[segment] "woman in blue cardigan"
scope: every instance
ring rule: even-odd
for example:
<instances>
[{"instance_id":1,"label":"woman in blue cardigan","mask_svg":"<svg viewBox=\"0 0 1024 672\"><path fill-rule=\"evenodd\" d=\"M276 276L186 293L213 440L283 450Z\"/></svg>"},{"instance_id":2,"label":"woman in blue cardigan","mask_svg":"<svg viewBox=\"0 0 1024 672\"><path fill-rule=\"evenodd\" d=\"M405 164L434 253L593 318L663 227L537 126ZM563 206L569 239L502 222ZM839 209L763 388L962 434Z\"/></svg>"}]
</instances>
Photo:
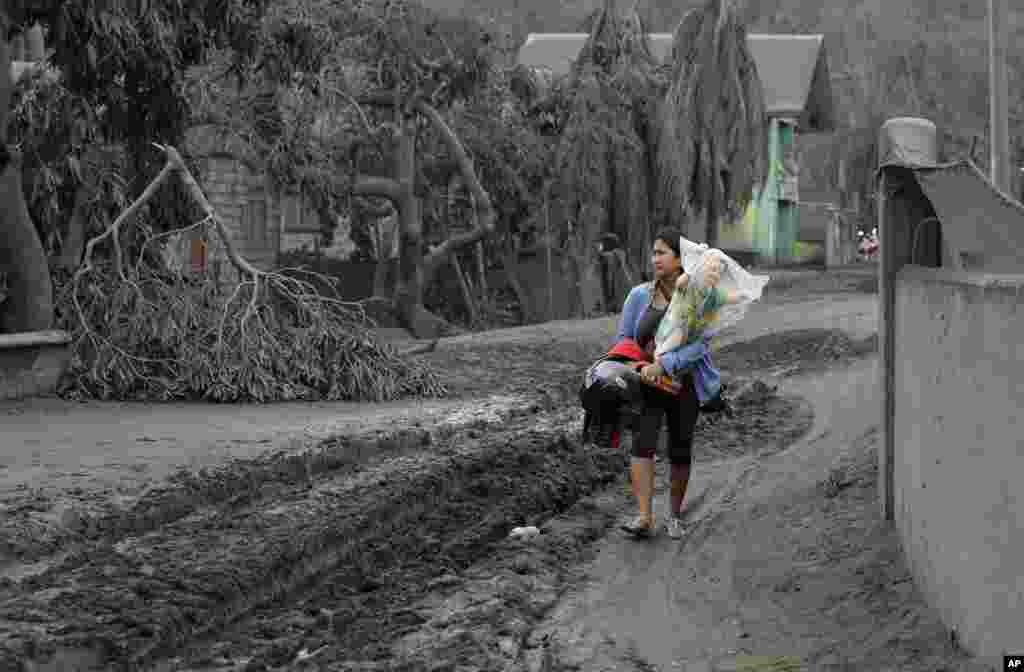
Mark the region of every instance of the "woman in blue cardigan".
<instances>
[{"instance_id":1,"label":"woman in blue cardigan","mask_svg":"<svg viewBox=\"0 0 1024 672\"><path fill-rule=\"evenodd\" d=\"M668 431L668 454L671 472L670 514L665 524L671 538L682 538L681 512L692 465L692 445L699 408L692 372L683 372L708 353L708 341L704 340L663 354L641 370L641 376L653 378L666 374L673 375L683 391L677 396L652 386L644 391L644 411L633 425L631 469L632 490L638 502L640 513L631 523L623 526L624 530L637 537L647 537L655 530L655 519L652 508L655 476L654 457L662 424L667 419ZM654 336L670 301L677 280L682 273L682 260L679 247L680 231L672 229L663 229L656 234L653 249L654 281L633 287L624 304L617 340L632 339L649 352L654 352Z\"/></svg>"}]
</instances>

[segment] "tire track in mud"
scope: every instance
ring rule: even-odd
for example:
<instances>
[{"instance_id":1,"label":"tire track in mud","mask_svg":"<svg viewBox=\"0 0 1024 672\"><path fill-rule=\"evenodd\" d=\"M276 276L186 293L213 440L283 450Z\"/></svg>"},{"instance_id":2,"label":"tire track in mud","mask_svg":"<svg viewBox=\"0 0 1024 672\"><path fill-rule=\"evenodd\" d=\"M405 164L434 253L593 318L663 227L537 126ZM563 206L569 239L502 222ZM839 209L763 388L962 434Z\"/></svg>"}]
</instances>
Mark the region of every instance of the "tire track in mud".
<instances>
[{"instance_id":1,"label":"tire track in mud","mask_svg":"<svg viewBox=\"0 0 1024 672\"><path fill-rule=\"evenodd\" d=\"M310 481L315 478L346 473L362 464L393 455L400 455L444 440L459 430L500 426L508 420L525 414L549 411L564 405L568 392L551 389L532 394L470 399L439 422L397 428L390 431L364 432L321 440L303 450L271 451L258 457L233 459L219 465L195 471L184 468L135 498L103 501L97 504L83 500L46 523L17 517L18 510L5 510L6 520L0 521L0 548L4 549L3 557L16 558L20 563L30 564L59 553L72 558L79 550L94 544L114 543L128 536L138 536L175 522L203 508L217 505L227 510L237 509L276 495L276 489ZM28 502L21 509L32 508Z\"/></svg>"},{"instance_id":2,"label":"tire track in mud","mask_svg":"<svg viewBox=\"0 0 1024 672\"><path fill-rule=\"evenodd\" d=\"M562 413L539 423L536 418L520 418L502 437L488 436L472 429L454 433L446 442L418 454L395 457L342 476L283 489L274 500L231 509L215 508L194 513L156 531L99 548L22 583L16 594L6 594L0 606L0 622L5 625L0 647L10 661L24 659L53 664L62 658L65 664L90 659L107 669L132 669L173 653L188 641L217 630L258 606L298 592L302 586L329 569L340 567L358 583L385 570L396 557L432 546L428 537L448 538L439 551L466 563L490 543L503 537L521 515L545 515L562 510L584 494L620 475L625 465L621 452L580 447L565 433L571 417ZM465 509L452 508L453 501L461 501Z\"/></svg>"},{"instance_id":3,"label":"tire track in mud","mask_svg":"<svg viewBox=\"0 0 1024 672\"><path fill-rule=\"evenodd\" d=\"M586 560L594 542L616 523L623 506L623 494L616 489L581 499L573 509L544 523L540 538L531 545L508 540L459 577L449 579L459 589L443 597L428 590L416 601L406 593L403 604L413 603L412 611L424 622L418 627L377 630L380 642L369 647L350 640L326 648L322 670L386 670L408 672L445 669L526 671L576 669L562 666L549 642L533 641L533 631L564 594L573 578L573 569ZM692 510L700 514L693 522L691 544L699 545L701 535L711 534L724 509L729 509L747 483L755 477L758 456L786 448L786 443L772 440L761 444L761 451L738 460L719 454L704 456L702 460L716 475L710 476L714 484L704 487L691 502ZM811 415L791 434L795 437L810 428ZM378 627L388 619L375 615L364 618ZM806 402L786 399L791 408L809 407ZM394 595L381 603L399 600Z\"/></svg>"},{"instance_id":4,"label":"tire track in mud","mask_svg":"<svg viewBox=\"0 0 1024 672\"><path fill-rule=\"evenodd\" d=\"M0 662L26 659L53 664L61 656L76 671L91 661L102 669L219 670L266 669L293 664L305 654L336 669L421 669L424 651L411 643L402 668L392 648L436 626L458 635L450 644L457 653L481 648L458 634L458 618L437 620L437 599L451 586L456 601L477 590L484 620L507 621L493 636L504 663L524 659L529 626L557 598L559 577L614 520L614 506L584 496L623 476L624 453L577 445L579 412L554 410L576 391L572 379L532 408L521 408L497 424L437 433L428 445L413 446L397 441L395 451L354 461L291 462L268 475L259 487L221 491L173 520L110 543L89 545L59 565L14 587L0 588L0 633ZM545 526L545 544L519 545L503 538L512 526L532 523ZM504 566L504 598L494 603L494 565ZM548 519L576 505L575 523ZM497 669L492 658L477 669ZM481 560L488 566L474 574L474 564ZM191 643L195 652L176 658ZM406 437L424 437L416 427ZM511 549L510 558L500 558L501 549ZM769 351L759 351L758 357L771 359ZM446 639L430 636L431 645Z\"/></svg>"}]
</instances>

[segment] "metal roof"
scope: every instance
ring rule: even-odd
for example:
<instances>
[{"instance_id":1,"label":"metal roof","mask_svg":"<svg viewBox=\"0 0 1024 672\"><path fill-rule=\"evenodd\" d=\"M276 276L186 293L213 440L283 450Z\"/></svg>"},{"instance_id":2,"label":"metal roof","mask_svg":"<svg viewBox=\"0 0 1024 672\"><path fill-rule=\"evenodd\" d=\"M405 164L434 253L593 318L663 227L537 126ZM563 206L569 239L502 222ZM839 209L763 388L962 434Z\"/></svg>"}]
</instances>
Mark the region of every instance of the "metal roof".
<instances>
[{"instance_id":1,"label":"metal roof","mask_svg":"<svg viewBox=\"0 0 1024 672\"><path fill-rule=\"evenodd\" d=\"M767 112L771 116L796 118L802 131L826 131L835 129L833 100L822 35L770 34L748 34L748 44L764 86ZM519 50L518 63L532 67L546 69L557 75L568 73L588 36L584 33L530 33ZM651 33L649 37L653 57L663 62L671 52L673 33Z\"/></svg>"}]
</instances>

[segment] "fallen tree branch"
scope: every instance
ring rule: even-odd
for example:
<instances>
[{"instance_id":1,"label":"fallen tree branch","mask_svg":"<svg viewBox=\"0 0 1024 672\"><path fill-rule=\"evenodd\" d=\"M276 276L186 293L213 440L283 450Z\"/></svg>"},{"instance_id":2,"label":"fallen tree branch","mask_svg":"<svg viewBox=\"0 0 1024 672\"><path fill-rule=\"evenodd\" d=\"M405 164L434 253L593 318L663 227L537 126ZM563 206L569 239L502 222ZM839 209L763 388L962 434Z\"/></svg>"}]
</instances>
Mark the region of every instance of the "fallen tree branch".
<instances>
[{"instance_id":1,"label":"fallen tree branch","mask_svg":"<svg viewBox=\"0 0 1024 672\"><path fill-rule=\"evenodd\" d=\"M340 301L333 280L308 271L334 290L334 296L325 296L310 282L281 272L257 268L237 251L222 221L174 147L154 145L165 153L168 161L140 196L100 235L87 242L83 264L62 291L72 311L61 318L75 338L72 367L61 386L62 394L75 398L180 399L226 401L263 401L293 399L393 399L404 394L440 396L446 392L434 373L405 364L394 350L379 343L361 303ZM224 254L240 278L225 301L218 283L205 273L191 274L176 268L151 268L144 264L146 249L172 236L182 236L211 224ZM186 191L204 213L201 221L145 238L135 264L125 266L121 246L123 228L174 172L180 176ZM113 273L103 273L111 264L100 264L96 257L100 242L113 242ZM406 354L430 351L423 345Z\"/></svg>"},{"instance_id":2,"label":"fallen tree branch","mask_svg":"<svg viewBox=\"0 0 1024 672\"><path fill-rule=\"evenodd\" d=\"M158 148L166 153L168 161L164 168L178 172L188 193L200 206L202 210L214 223L230 260L238 270L255 277L261 276L265 274L254 267L237 253L220 219L216 214L194 177L188 169L178 151L173 146L163 146L153 143Z\"/></svg>"},{"instance_id":3,"label":"fallen tree branch","mask_svg":"<svg viewBox=\"0 0 1024 672\"><path fill-rule=\"evenodd\" d=\"M359 196L373 196L385 198L394 203L398 201L401 185L395 180L391 178L363 175L358 177L356 182L353 187L353 194Z\"/></svg>"}]
</instances>

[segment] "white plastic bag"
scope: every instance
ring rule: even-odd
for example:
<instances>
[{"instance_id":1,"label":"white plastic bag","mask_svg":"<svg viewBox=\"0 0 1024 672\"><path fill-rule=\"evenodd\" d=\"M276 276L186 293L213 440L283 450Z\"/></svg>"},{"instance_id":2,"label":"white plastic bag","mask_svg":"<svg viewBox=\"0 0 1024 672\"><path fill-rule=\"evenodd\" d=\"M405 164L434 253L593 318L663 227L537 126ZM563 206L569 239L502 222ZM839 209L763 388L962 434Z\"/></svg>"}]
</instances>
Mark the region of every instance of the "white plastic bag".
<instances>
[{"instance_id":1,"label":"white plastic bag","mask_svg":"<svg viewBox=\"0 0 1024 672\"><path fill-rule=\"evenodd\" d=\"M665 315L656 333L656 356L693 342L699 337L716 334L725 329L735 326L745 315L750 305L761 298L764 288L770 280L769 276L756 276L749 273L737 262L720 250L690 241L680 237L680 250L684 272L689 277L686 289L676 288ZM699 316L710 284L738 295L739 302L722 306L713 324L699 334L690 333L692 325L687 316L695 313ZM717 270L719 275L717 283L709 283L709 274Z\"/></svg>"}]
</instances>

